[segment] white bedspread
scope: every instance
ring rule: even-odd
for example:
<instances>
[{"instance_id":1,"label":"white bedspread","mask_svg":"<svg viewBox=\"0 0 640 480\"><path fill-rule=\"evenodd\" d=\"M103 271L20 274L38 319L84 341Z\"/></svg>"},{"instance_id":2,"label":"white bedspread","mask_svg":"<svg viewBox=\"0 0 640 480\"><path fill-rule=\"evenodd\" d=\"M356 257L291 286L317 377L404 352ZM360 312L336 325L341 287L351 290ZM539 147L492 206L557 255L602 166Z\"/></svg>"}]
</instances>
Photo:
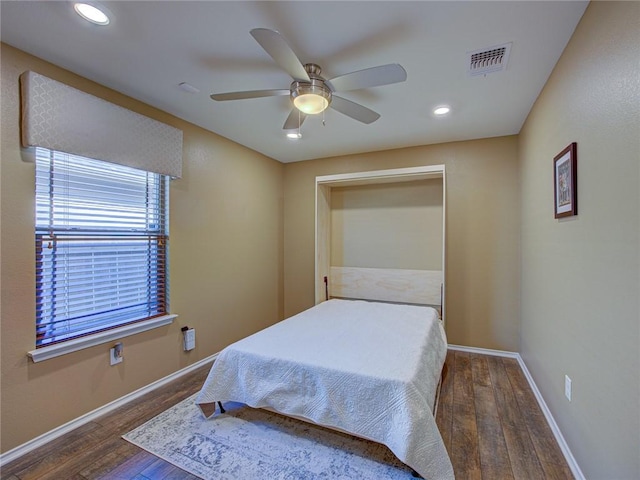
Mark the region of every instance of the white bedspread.
<instances>
[{"instance_id":1,"label":"white bedspread","mask_svg":"<svg viewBox=\"0 0 640 480\"><path fill-rule=\"evenodd\" d=\"M432 413L439 378L446 354L446 337L435 310L425 307L332 299L237 342L223 350L216 360L196 401L200 405L216 402L237 401L253 407L268 407L287 415L302 417L320 425L337 428L386 445L401 460L429 480L454 479L452 466Z\"/></svg>"}]
</instances>

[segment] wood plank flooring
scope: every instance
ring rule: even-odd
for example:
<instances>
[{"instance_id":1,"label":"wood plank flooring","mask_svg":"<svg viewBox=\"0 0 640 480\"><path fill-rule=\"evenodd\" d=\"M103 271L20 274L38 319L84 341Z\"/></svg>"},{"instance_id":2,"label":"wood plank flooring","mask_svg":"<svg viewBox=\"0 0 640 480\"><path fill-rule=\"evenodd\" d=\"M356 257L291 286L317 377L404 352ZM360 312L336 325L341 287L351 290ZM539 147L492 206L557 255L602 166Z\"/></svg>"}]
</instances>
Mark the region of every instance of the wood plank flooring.
<instances>
[{"instance_id":1,"label":"wood plank flooring","mask_svg":"<svg viewBox=\"0 0 640 480\"><path fill-rule=\"evenodd\" d=\"M437 415L437 423L450 456L456 477L462 479L504 480L537 479L561 480L574 478L527 381L516 359L448 351Z\"/></svg>"},{"instance_id":2,"label":"wood plank flooring","mask_svg":"<svg viewBox=\"0 0 640 480\"><path fill-rule=\"evenodd\" d=\"M571 472L516 360L491 356L448 351L437 417L437 423L450 456L457 479L509 480L573 479ZM91 480L95 479L140 480L191 480L195 477L123 440L122 435L199 390L210 367L205 366L61 437L2 467L0 480Z\"/></svg>"}]
</instances>

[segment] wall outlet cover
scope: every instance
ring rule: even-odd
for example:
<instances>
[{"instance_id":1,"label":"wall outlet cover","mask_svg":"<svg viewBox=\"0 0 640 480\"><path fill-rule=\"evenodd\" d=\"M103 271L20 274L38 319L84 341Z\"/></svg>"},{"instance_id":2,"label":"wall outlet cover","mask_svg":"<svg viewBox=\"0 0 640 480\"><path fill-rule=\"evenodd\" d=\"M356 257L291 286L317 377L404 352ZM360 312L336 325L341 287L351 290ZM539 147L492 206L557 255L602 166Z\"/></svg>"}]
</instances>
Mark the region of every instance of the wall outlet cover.
<instances>
[{"instance_id":1,"label":"wall outlet cover","mask_svg":"<svg viewBox=\"0 0 640 480\"><path fill-rule=\"evenodd\" d=\"M119 343L110 349L110 365L112 366L123 362L123 350L122 343Z\"/></svg>"},{"instance_id":2,"label":"wall outlet cover","mask_svg":"<svg viewBox=\"0 0 640 480\"><path fill-rule=\"evenodd\" d=\"M571 401L572 391L572 382L569 376L565 374L565 395L568 400Z\"/></svg>"},{"instance_id":3,"label":"wall outlet cover","mask_svg":"<svg viewBox=\"0 0 640 480\"><path fill-rule=\"evenodd\" d=\"M183 332L184 338L184 351L189 351L194 349L195 347L195 329L191 328Z\"/></svg>"}]
</instances>

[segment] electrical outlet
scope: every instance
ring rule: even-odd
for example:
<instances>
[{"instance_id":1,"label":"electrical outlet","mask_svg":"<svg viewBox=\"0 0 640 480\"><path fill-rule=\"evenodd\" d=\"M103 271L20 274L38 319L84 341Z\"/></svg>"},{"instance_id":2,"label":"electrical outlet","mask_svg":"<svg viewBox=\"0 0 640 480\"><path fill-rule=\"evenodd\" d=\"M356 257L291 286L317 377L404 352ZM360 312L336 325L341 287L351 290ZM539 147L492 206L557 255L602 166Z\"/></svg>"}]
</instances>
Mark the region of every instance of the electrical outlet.
<instances>
[{"instance_id":1,"label":"electrical outlet","mask_svg":"<svg viewBox=\"0 0 640 480\"><path fill-rule=\"evenodd\" d=\"M183 348L184 346L184 351L189 351L194 349L195 347L195 329L191 328L190 329L184 330L183 329L184 341Z\"/></svg>"},{"instance_id":2,"label":"electrical outlet","mask_svg":"<svg viewBox=\"0 0 640 480\"><path fill-rule=\"evenodd\" d=\"M567 399L571 402L572 392L572 381L568 375L565 375L565 395Z\"/></svg>"},{"instance_id":3,"label":"electrical outlet","mask_svg":"<svg viewBox=\"0 0 640 480\"><path fill-rule=\"evenodd\" d=\"M110 350L110 365L112 366L120 363L123 362L123 344L121 343L116 343Z\"/></svg>"}]
</instances>

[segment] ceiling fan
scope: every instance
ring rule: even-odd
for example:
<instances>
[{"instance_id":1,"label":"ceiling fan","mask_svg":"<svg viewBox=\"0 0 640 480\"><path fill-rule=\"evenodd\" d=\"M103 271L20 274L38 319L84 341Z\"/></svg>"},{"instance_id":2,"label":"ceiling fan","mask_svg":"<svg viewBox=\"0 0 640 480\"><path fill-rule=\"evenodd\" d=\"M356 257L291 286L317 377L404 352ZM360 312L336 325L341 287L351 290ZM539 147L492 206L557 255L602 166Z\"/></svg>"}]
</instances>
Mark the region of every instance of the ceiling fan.
<instances>
[{"instance_id":1,"label":"ceiling fan","mask_svg":"<svg viewBox=\"0 0 640 480\"><path fill-rule=\"evenodd\" d=\"M250 31L253 37L281 68L285 70L294 80L287 89L258 90L213 94L209 97L216 101L223 101L288 95L292 100L294 107L282 127L286 130L299 128L306 116L320 113L330 107L347 116L366 124L376 121L381 116L369 108L336 95L334 93L396 83L406 81L407 73L400 64L388 64L349 73L328 80L321 77L321 67L312 63L302 64L284 38L276 31L264 28L257 28Z\"/></svg>"}]
</instances>

